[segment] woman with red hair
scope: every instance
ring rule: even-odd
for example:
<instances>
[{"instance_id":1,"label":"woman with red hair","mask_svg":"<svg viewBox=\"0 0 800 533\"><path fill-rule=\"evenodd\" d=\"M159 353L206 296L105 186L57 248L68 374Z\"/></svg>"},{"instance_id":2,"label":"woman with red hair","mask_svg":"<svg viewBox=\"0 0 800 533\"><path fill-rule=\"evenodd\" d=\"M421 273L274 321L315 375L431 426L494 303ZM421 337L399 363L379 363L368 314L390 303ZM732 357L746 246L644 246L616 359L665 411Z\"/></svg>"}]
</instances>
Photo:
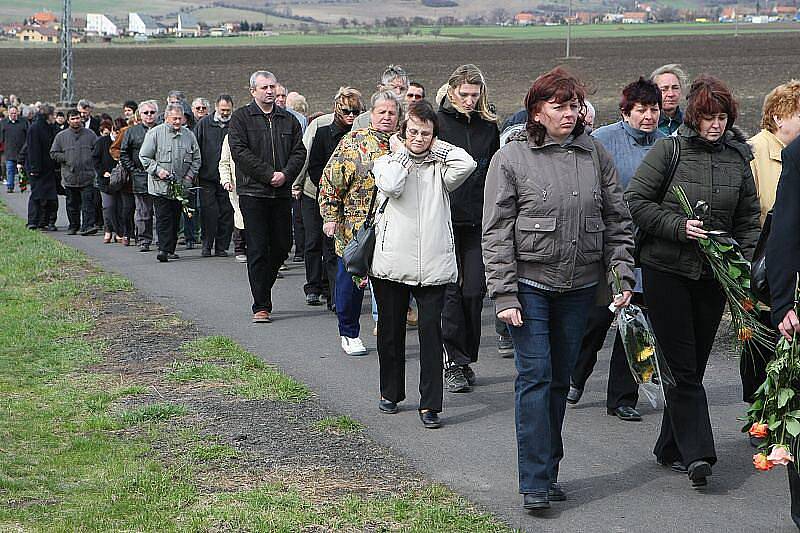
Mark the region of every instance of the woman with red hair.
<instances>
[{"instance_id":1,"label":"woman with red hair","mask_svg":"<svg viewBox=\"0 0 800 533\"><path fill-rule=\"evenodd\" d=\"M732 129L737 116L737 105L729 89L716 77L701 75L691 86L683 122L673 138L659 140L646 156L631 181L625 194L634 222L646 235L640 245L643 284L649 307L649 318L677 385L665 388L666 400L660 435L654 449L658 463L688 475L693 488L704 487L716 461L716 455L703 377L726 299L696 241L712 230L726 230L739 243L746 258L750 259L760 232L759 222L760 208L750 164L751 152L744 138ZM670 185L681 185L692 206L702 200L708 204L708 210L698 219L687 218L671 191ZM669 162L677 148L678 164L670 170Z\"/></svg>"},{"instance_id":2,"label":"woman with red hair","mask_svg":"<svg viewBox=\"0 0 800 533\"><path fill-rule=\"evenodd\" d=\"M612 159L600 143L592 139L585 131L585 89L581 81L559 67L537 78L524 101L529 114L525 131L510 139L493 157L487 174L484 201L482 246L488 290L496 306L497 317L508 325L514 343L517 377L515 382L519 483L524 508L532 511L550 508L550 501L563 501L567 497L558 482L559 464L564 454L561 432L570 380L586 325L587 310L594 304L599 286L611 282L613 267L621 276L621 293L615 300L616 306L628 306L634 281L632 225Z\"/></svg>"}]
</instances>

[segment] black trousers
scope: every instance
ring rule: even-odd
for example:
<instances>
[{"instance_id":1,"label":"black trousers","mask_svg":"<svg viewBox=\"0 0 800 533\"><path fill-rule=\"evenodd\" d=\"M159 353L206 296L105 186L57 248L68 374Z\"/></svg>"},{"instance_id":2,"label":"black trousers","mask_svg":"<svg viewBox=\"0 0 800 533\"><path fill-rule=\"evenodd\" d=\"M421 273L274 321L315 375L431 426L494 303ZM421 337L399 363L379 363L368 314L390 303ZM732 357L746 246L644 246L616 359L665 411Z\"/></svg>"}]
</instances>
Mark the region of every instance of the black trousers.
<instances>
[{"instance_id":1,"label":"black trousers","mask_svg":"<svg viewBox=\"0 0 800 533\"><path fill-rule=\"evenodd\" d=\"M583 389L596 364L598 352L602 347L609 329L613 321L614 315L606 306L596 306L589 311L587 328L582 341L577 363L572 375L572 382L575 387ZM621 337L616 330L614 344L611 356L607 389L607 409L614 409L621 406L635 407L638 400L638 385L635 381L628 365Z\"/></svg>"},{"instance_id":2,"label":"black trousers","mask_svg":"<svg viewBox=\"0 0 800 533\"><path fill-rule=\"evenodd\" d=\"M263 198L244 195L239 195L239 201L246 229L248 274L253 301L252 309L254 313L263 310L272 311L271 289L274 284L279 268L286 259L291 248L291 198Z\"/></svg>"},{"instance_id":3,"label":"black trousers","mask_svg":"<svg viewBox=\"0 0 800 533\"><path fill-rule=\"evenodd\" d=\"M70 230L78 230L82 231L87 230L95 226L95 188L91 185L82 187L65 187L67 200L66 205Z\"/></svg>"},{"instance_id":4,"label":"black trousers","mask_svg":"<svg viewBox=\"0 0 800 533\"><path fill-rule=\"evenodd\" d=\"M105 219L104 207L102 199L101 191L96 187L92 186L93 188L94 203L95 209L95 222L97 227L103 226L102 222L103 223Z\"/></svg>"},{"instance_id":5,"label":"black trousers","mask_svg":"<svg viewBox=\"0 0 800 533\"><path fill-rule=\"evenodd\" d=\"M232 234L232 238L234 245L234 253L237 255L246 255L246 243L245 230L236 228L234 227Z\"/></svg>"},{"instance_id":6,"label":"black trousers","mask_svg":"<svg viewBox=\"0 0 800 533\"><path fill-rule=\"evenodd\" d=\"M302 200L306 197L302 194L300 199L292 199L292 219L293 239L295 248L294 255L296 257L303 257L305 248L306 247L305 240L306 239L304 226L305 222L302 211L301 204Z\"/></svg>"},{"instance_id":7,"label":"black trousers","mask_svg":"<svg viewBox=\"0 0 800 533\"><path fill-rule=\"evenodd\" d=\"M380 370L380 391L383 398L395 402L399 402L405 400L405 368L406 316L408 309L409 296L413 294L418 306L418 332L420 347L420 379L419 384L420 400L419 409L441 412L443 391L443 363L441 317L446 286L412 286L392 281L375 278L370 278L378 309L378 326L377 345Z\"/></svg>"},{"instance_id":8,"label":"black trousers","mask_svg":"<svg viewBox=\"0 0 800 533\"><path fill-rule=\"evenodd\" d=\"M481 248L481 228L469 226L454 226L455 250L459 275L459 282L447 285L442 321L443 342L448 364L463 366L477 361L481 334L481 313L486 289L484 267Z\"/></svg>"},{"instance_id":9,"label":"black trousers","mask_svg":"<svg viewBox=\"0 0 800 533\"><path fill-rule=\"evenodd\" d=\"M28 207L28 220L27 225L30 227L44 228L51 224L55 225L58 211L58 199L49 200L35 199L29 196Z\"/></svg>"},{"instance_id":10,"label":"black trousers","mask_svg":"<svg viewBox=\"0 0 800 533\"><path fill-rule=\"evenodd\" d=\"M706 394L703 384L704 374L726 301L725 297L718 283L712 279L691 280L683 277L658 271L644 266L643 271L643 284L649 308L649 318L670 370L676 382L676 387L665 387L666 399L660 434L653 452L663 462L682 461L685 466L696 460L705 460L712 464L716 462L716 456Z\"/></svg>"},{"instance_id":11,"label":"black trousers","mask_svg":"<svg viewBox=\"0 0 800 533\"><path fill-rule=\"evenodd\" d=\"M104 229L106 232L113 233L120 237L131 237L133 233L131 224L134 208L134 199L132 194L119 191L112 193L100 192L103 204L103 213Z\"/></svg>"},{"instance_id":12,"label":"black trousers","mask_svg":"<svg viewBox=\"0 0 800 533\"><path fill-rule=\"evenodd\" d=\"M202 244L204 249L209 250L213 248L217 251L227 251L231 242L233 227L233 208L230 202L229 194L219 182L201 182L200 197L200 212L202 227Z\"/></svg>"},{"instance_id":13,"label":"black trousers","mask_svg":"<svg viewBox=\"0 0 800 533\"><path fill-rule=\"evenodd\" d=\"M159 251L170 253L174 253L177 245L178 231L182 210L181 203L177 200L167 198L159 196L154 196L154 206L156 217L156 229Z\"/></svg>"},{"instance_id":14,"label":"black trousers","mask_svg":"<svg viewBox=\"0 0 800 533\"><path fill-rule=\"evenodd\" d=\"M338 268L334 239L326 236L322 231L323 220L319 210L319 205L316 200L303 195L300 202L303 219L305 249L303 253L307 281L304 287L305 294L316 294L321 295L326 292L323 277L327 275L328 285L327 289L329 302L334 302L335 281Z\"/></svg>"},{"instance_id":15,"label":"black trousers","mask_svg":"<svg viewBox=\"0 0 800 533\"><path fill-rule=\"evenodd\" d=\"M753 396L755 392L766 379L766 365L773 358L775 354L774 350L770 350L758 344L754 344L752 352L747 354L743 354L740 358L740 374L742 383L743 399L746 403L753 403ZM771 315L770 311L760 311L759 321L766 326L771 331L775 331L771 321ZM780 335L776 332L772 342L777 342Z\"/></svg>"}]
</instances>

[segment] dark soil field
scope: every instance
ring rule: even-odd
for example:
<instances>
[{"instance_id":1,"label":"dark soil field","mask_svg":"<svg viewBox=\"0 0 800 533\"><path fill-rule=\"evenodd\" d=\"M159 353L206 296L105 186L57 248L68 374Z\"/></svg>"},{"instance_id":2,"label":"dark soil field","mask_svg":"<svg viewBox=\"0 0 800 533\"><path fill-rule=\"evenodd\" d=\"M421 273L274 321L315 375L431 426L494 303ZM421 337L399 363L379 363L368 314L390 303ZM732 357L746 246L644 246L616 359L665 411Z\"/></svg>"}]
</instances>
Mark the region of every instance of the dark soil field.
<instances>
[{"instance_id":1,"label":"dark soil field","mask_svg":"<svg viewBox=\"0 0 800 533\"><path fill-rule=\"evenodd\" d=\"M190 97L231 93L239 106L249 98L246 88L250 72L263 68L274 72L286 86L307 96L312 111L327 111L331 97L341 85L353 85L369 96L383 67L391 62L405 66L415 80L422 82L432 96L457 65L473 62L484 70L492 98L502 118L518 109L534 77L554 66L565 62L595 89L591 99L598 109L598 125L616 120L619 91L627 83L667 62L680 62L692 76L705 72L716 74L731 85L741 105L740 125L751 134L757 130L764 94L779 83L800 75L800 40L795 32L769 34L625 39L578 40L573 43L573 55L581 56L564 62L564 43L551 41L500 42L468 41L458 44L402 44L316 47L192 48L119 47L75 49L76 97L86 97L98 103L98 108L118 114L122 100L155 98L163 102L168 90L179 87ZM0 92L20 94L25 101L57 100L59 87L59 50L29 48L0 50Z\"/></svg>"}]
</instances>

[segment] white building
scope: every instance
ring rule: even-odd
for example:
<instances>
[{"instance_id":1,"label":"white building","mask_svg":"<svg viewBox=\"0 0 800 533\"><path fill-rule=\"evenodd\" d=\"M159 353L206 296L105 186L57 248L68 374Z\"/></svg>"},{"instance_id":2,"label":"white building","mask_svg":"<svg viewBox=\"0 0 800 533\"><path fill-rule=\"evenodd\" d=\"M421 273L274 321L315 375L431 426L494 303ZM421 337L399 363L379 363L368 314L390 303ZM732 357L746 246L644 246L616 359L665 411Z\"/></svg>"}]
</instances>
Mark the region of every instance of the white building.
<instances>
[{"instance_id":1,"label":"white building","mask_svg":"<svg viewBox=\"0 0 800 533\"><path fill-rule=\"evenodd\" d=\"M195 17L191 15L183 13L178 13L176 32L177 36L182 37L188 36L197 37L201 35L201 29L199 24Z\"/></svg>"},{"instance_id":2,"label":"white building","mask_svg":"<svg viewBox=\"0 0 800 533\"><path fill-rule=\"evenodd\" d=\"M165 31L164 27L158 23L150 16L137 13L129 12L128 33L134 35L145 35L149 36L164 33Z\"/></svg>"},{"instance_id":3,"label":"white building","mask_svg":"<svg viewBox=\"0 0 800 533\"><path fill-rule=\"evenodd\" d=\"M119 31L116 25L103 14L87 13L86 18L86 33L105 36L114 36L118 35Z\"/></svg>"}]
</instances>

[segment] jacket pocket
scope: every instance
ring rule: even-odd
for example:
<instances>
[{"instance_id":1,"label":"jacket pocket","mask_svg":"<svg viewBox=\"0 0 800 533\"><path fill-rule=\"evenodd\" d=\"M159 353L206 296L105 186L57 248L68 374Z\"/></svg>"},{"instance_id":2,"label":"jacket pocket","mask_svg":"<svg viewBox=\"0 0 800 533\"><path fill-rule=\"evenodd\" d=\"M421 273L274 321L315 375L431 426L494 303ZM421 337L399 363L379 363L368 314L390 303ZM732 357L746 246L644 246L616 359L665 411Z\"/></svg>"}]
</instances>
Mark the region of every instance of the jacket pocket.
<instances>
[{"instance_id":1,"label":"jacket pocket","mask_svg":"<svg viewBox=\"0 0 800 533\"><path fill-rule=\"evenodd\" d=\"M593 216L589 217L585 217L583 231L580 237L580 250L588 263L598 260L602 254L603 248L603 233L606 227L601 216Z\"/></svg>"},{"instance_id":2,"label":"jacket pocket","mask_svg":"<svg viewBox=\"0 0 800 533\"><path fill-rule=\"evenodd\" d=\"M515 228L515 246L518 258L525 260L539 260L549 258L554 254L556 237L556 217L527 217L519 216L516 221Z\"/></svg>"}]
</instances>

